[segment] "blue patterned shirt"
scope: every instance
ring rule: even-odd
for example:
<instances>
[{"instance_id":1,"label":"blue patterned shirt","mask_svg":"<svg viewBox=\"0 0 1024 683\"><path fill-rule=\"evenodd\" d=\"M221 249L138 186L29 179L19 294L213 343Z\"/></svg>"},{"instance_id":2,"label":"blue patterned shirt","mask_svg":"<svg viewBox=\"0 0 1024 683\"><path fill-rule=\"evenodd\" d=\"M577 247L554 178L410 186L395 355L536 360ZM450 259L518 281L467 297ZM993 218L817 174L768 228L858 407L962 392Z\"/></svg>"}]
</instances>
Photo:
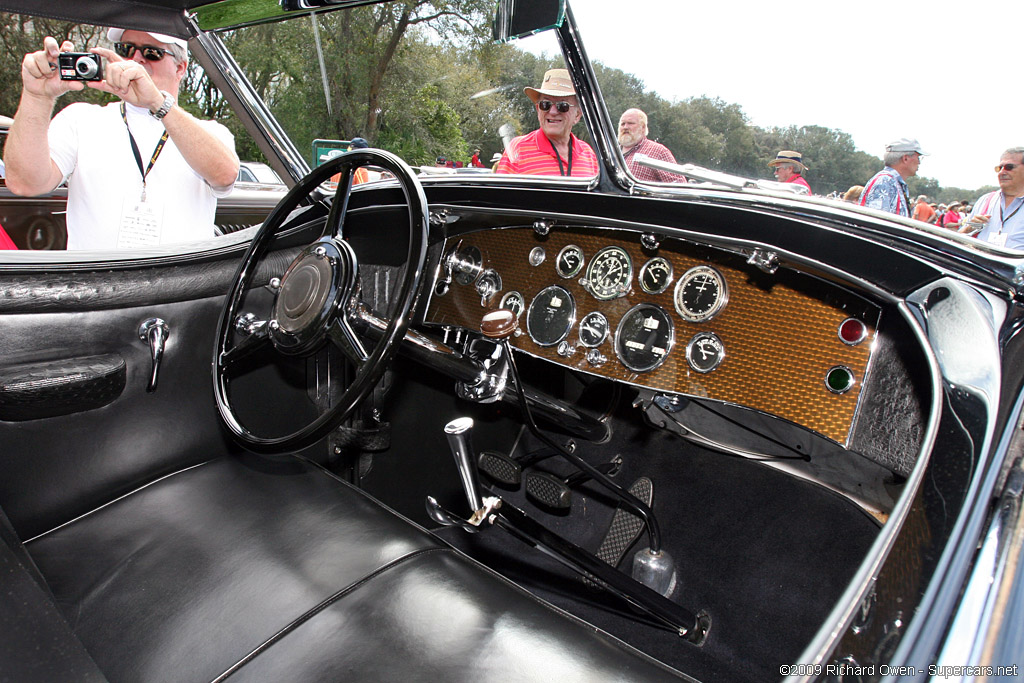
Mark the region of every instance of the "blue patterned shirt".
<instances>
[{"instance_id":1,"label":"blue patterned shirt","mask_svg":"<svg viewBox=\"0 0 1024 683\"><path fill-rule=\"evenodd\" d=\"M906 182L898 172L891 167L887 166L873 177L865 187L860 200L860 205L866 206L902 216L909 217L909 188Z\"/></svg>"}]
</instances>

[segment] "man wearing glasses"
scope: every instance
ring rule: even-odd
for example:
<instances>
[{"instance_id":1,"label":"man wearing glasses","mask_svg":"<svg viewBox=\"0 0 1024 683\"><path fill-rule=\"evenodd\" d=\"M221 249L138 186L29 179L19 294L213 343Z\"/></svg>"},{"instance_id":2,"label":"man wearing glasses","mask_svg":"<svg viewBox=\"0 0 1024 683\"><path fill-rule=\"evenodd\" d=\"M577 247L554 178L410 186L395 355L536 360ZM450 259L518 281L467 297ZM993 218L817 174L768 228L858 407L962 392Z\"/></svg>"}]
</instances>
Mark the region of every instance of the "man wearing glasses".
<instances>
[{"instance_id":1,"label":"man wearing glasses","mask_svg":"<svg viewBox=\"0 0 1024 683\"><path fill-rule=\"evenodd\" d=\"M102 81L60 80L58 53L75 51L70 40L59 46L53 37L45 38L43 50L25 55L22 65L23 91L5 148L9 187L17 194L38 196L68 181L68 249L134 248L213 237L217 198L229 194L239 170L232 134L220 123L197 120L177 105L178 88L188 66L185 40L171 36L114 28L107 31L115 50L95 47L89 51L103 57ZM58 96L87 86L115 95L120 101L103 106L84 103L71 104L49 120Z\"/></svg>"},{"instance_id":2,"label":"man wearing glasses","mask_svg":"<svg viewBox=\"0 0 1024 683\"><path fill-rule=\"evenodd\" d=\"M591 147L572 133L572 128L583 116L567 69L551 69L546 72L540 88L525 87L524 91L534 104L540 128L528 134L514 138L508 145L496 168L497 173L591 177L598 174L597 158Z\"/></svg>"},{"instance_id":3,"label":"man wearing glasses","mask_svg":"<svg viewBox=\"0 0 1024 683\"><path fill-rule=\"evenodd\" d=\"M972 232L980 229L977 237L992 244L1017 249L1024 249L1024 211L1020 211L1024 205L1024 147L1012 147L1003 153L998 164L995 168L1000 189L986 194L978 200L961 230L963 232Z\"/></svg>"},{"instance_id":4,"label":"man wearing glasses","mask_svg":"<svg viewBox=\"0 0 1024 683\"><path fill-rule=\"evenodd\" d=\"M920 165L921 157L927 155L915 139L902 138L886 145L884 159L885 167L868 181L860 200L860 205L878 209L906 217L910 216L911 209L909 191L906 180L916 174Z\"/></svg>"}]
</instances>

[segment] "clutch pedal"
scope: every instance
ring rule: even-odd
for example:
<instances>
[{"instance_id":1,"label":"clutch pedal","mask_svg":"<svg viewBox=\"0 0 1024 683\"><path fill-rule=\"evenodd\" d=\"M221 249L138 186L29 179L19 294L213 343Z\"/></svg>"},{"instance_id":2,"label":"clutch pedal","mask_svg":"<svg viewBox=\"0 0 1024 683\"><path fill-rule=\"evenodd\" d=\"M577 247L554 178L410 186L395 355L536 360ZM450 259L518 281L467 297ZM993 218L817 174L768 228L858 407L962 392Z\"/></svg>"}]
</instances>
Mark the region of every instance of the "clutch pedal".
<instances>
[{"instance_id":1,"label":"clutch pedal","mask_svg":"<svg viewBox=\"0 0 1024 683\"><path fill-rule=\"evenodd\" d=\"M500 452L485 450L480 453L478 460L479 469L496 483L517 488L521 484L522 472L522 465L512 458Z\"/></svg>"}]
</instances>

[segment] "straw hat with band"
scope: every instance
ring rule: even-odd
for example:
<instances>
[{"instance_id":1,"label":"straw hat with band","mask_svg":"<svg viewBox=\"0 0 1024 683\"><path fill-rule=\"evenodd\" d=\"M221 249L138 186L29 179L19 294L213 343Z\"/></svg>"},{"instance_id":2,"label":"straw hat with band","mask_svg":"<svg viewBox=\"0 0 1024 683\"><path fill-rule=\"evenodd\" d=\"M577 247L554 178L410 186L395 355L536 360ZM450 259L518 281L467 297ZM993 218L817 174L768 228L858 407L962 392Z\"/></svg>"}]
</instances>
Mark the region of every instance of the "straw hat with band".
<instances>
[{"instance_id":1,"label":"straw hat with band","mask_svg":"<svg viewBox=\"0 0 1024 683\"><path fill-rule=\"evenodd\" d=\"M552 69L545 72L541 86L538 88L526 87L524 90L525 94L535 103L539 100L542 95L564 98L576 95L571 78L567 69Z\"/></svg>"},{"instance_id":2,"label":"straw hat with band","mask_svg":"<svg viewBox=\"0 0 1024 683\"><path fill-rule=\"evenodd\" d=\"M806 171L807 167L802 162L802 155L798 152L786 150L782 150L777 155L775 159L767 164L772 167L785 163L791 164L798 167L802 171Z\"/></svg>"}]
</instances>

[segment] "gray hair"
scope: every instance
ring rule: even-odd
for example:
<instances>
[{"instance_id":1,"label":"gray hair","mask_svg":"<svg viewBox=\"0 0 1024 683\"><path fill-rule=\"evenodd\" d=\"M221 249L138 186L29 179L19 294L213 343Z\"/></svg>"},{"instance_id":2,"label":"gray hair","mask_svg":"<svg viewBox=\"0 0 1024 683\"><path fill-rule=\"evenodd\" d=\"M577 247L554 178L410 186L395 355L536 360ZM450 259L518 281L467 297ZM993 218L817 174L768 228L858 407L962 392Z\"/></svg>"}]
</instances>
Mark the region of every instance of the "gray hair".
<instances>
[{"instance_id":1,"label":"gray hair","mask_svg":"<svg viewBox=\"0 0 1024 683\"><path fill-rule=\"evenodd\" d=\"M883 161L885 166L891 167L898 163L905 156L909 154L914 154L913 152L891 151L887 151L884 156Z\"/></svg>"},{"instance_id":2,"label":"gray hair","mask_svg":"<svg viewBox=\"0 0 1024 683\"><path fill-rule=\"evenodd\" d=\"M187 50L179 45L170 42L167 49L176 63L188 62Z\"/></svg>"},{"instance_id":3,"label":"gray hair","mask_svg":"<svg viewBox=\"0 0 1024 683\"><path fill-rule=\"evenodd\" d=\"M1005 150L1001 156L1012 155L1020 155L1024 156L1024 147L1019 146L1017 147L1012 147Z\"/></svg>"}]
</instances>

